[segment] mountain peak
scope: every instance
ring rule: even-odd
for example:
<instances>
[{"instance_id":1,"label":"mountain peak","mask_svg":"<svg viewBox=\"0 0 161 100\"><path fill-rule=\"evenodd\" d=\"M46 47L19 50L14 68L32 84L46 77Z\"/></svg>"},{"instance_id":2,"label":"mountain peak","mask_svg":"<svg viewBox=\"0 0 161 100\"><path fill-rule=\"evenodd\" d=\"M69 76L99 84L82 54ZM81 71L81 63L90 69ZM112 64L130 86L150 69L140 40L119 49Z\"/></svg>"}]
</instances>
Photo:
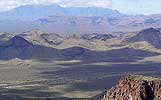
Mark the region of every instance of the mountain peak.
<instances>
[{"instance_id":1,"label":"mountain peak","mask_svg":"<svg viewBox=\"0 0 161 100\"><path fill-rule=\"evenodd\" d=\"M143 30L139 33L142 34L140 33L145 34L157 34L158 35L159 34L160 36L160 31L154 28L150 28Z\"/></svg>"},{"instance_id":2,"label":"mountain peak","mask_svg":"<svg viewBox=\"0 0 161 100\"><path fill-rule=\"evenodd\" d=\"M140 76L136 75L128 75L130 76L126 76L121 79L116 86L111 89L105 93L105 94L102 99L103 100L160 100L160 96L161 92L160 93L161 87L160 89L161 79L157 78L149 77Z\"/></svg>"},{"instance_id":3,"label":"mountain peak","mask_svg":"<svg viewBox=\"0 0 161 100\"><path fill-rule=\"evenodd\" d=\"M147 28L149 29L145 29L141 31L135 36L129 39L128 38L128 42L136 42L145 41L151 44L155 47L157 48L161 48L161 42L160 35L161 35L160 31L154 28Z\"/></svg>"},{"instance_id":4,"label":"mountain peak","mask_svg":"<svg viewBox=\"0 0 161 100\"><path fill-rule=\"evenodd\" d=\"M9 40L8 42L7 40L7 45L21 46L28 46L33 44L29 42L23 38L19 36L14 36L14 37Z\"/></svg>"}]
</instances>

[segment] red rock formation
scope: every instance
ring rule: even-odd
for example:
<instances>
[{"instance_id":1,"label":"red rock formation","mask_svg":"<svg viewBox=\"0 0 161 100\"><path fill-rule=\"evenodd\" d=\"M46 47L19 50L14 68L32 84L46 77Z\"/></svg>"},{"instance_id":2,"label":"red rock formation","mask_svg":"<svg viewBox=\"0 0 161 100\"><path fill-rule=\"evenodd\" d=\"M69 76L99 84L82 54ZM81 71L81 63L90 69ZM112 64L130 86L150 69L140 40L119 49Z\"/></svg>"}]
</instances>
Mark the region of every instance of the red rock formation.
<instances>
[{"instance_id":1,"label":"red rock formation","mask_svg":"<svg viewBox=\"0 0 161 100\"><path fill-rule=\"evenodd\" d=\"M157 78L147 77L140 76L136 76L128 75L130 76L126 76L121 79L116 86L112 87L112 89L111 89L107 92L105 94L102 99L103 100L161 100L161 79Z\"/></svg>"}]
</instances>

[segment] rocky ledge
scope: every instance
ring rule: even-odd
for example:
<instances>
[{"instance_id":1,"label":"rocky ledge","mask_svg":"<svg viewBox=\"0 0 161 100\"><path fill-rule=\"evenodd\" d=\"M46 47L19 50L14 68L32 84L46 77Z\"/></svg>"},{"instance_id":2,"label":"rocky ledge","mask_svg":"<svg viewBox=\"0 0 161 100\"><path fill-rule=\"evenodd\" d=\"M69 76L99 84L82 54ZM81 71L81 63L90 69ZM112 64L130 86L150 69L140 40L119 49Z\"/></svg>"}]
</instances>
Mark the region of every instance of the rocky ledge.
<instances>
[{"instance_id":1,"label":"rocky ledge","mask_svg":"<svg viewBox=\"0 0 161 100\"><path fill-rule=\"evenodd\" d=\"M105 92L105 93L102 98L101 100L161 100L161 79L157 78L150 77L138 76L128 75L130 76L126 76L120 79L116 86L112 87L109 91Z\"/></svg>"}]
</instances>

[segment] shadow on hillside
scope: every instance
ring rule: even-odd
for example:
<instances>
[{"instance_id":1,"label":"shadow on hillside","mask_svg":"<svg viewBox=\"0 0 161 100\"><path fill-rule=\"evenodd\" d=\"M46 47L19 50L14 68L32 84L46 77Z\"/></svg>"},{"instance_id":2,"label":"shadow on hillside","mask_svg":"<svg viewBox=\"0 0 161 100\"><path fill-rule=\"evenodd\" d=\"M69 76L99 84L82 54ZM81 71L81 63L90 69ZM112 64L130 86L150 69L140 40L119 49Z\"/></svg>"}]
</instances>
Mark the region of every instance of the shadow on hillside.
<instances>
[{"instance_id":1,"label":"shadow on hillside","mask_svg":"<svg viewBox=\"0 0 161 100\"><path fill-rule=\"evenodd\" d=\"M113 50L105 51L93 51L79 47L72 47L74 48L70 48L62 50L61 54L63 55L63 58L58 59L63 61L66 60L80 60L84 62L132 62L143 59L143 58L148 57L160 55L159 53L152 52L141 50L134 49L130 48L125 48Z\"/></svg>"},{"instance_id":2,"label":"shadow on hillside","mask_svg":"<svg viewBox=\"0 0 161 100\"><path fill-rule=\"evenodd\" d=\"M160 55L159 53L150 52L142 50L138 50L130 48L126 48L113 50L107 51L93 51L80 47L73 47L65 49L58 49L42 46L38 45L34 45L30 43L24 39L20 37L15 37L10 40L4 43L1 43L0 41L0 59L3 60L8 60L16 58L25 59L32 59L44 61L57 60L81 60L85 62L86 61L91 60L97 62L103 61L116 62L130 62L145 58L146 57Z\"/></svg>"}]
</instances>

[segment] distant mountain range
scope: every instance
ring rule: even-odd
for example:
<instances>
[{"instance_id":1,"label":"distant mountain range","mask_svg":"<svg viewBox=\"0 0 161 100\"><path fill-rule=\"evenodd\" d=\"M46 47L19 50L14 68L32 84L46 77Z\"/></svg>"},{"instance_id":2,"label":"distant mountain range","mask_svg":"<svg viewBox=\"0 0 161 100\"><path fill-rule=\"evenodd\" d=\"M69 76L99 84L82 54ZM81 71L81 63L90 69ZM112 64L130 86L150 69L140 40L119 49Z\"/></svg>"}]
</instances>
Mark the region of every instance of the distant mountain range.
<instances>
[{"instance_id":1,"label":"distant mountain range","mask_svg":"<svg viewBox=\"0 0 161 100\"><path fill-rule=\"evenodd\" d=\"M112 62L128 61L132 61L136 59L138 59L142 57L155 56L159 54L157 53L151 52L129 48L124 48L115 50L103 51L94 51L80 47L72 47L64 49L59 49L48 47L41 45L37 45L33 44L30 42L19 36L14 36L14 37L10 39L7 41L0 42L0 59L3 60L8 60L17 58L22 59L27 59L46 60L77 60L88 61L92 60L93 61L108 61ZM131 57L128 59L124 59L128 56Z\"/></svg>"},{"instance_id":2,"label":"distant mountain range","mask_svg":"<svg viewBox=\"0 0 161 100\"><path fill-rule=\"evenodd\" d=\"M123 34L115 36L110 34L95 34L97 33L89 34L83 34L79 35L77 34L65 36L57 34L43 33L45 32L37 31L26 32L24 33L15 35L6 33L1 33L0 36L0 59L7 60L16 58L23 59L37 59L41 60L44 59L53 60L57 59L65 60L69 59L74 60L86 60L107 61L129 61L142 58L143 57L159 55L161 52L161 33L158 29L150 28L140 31L141 32L130 34L132 35Z\"/></svg>"},{"instance_id":3,"label":"distant mountain range","mask_svg":"<svg viewBox=\"0 0 161 100\"><path fill-rule=\"evenodd\" d=\"M3 32L7 32L18 33L26 31L34 30L35 29L39 29L43 31L62 34L75 34L77 33L82 34L101 33L105 34L109 33L122 32L132 32L151 27L160 28L161 24L161 15L148 15L150 16L138 15L134 16L130 15L125 15L120 13L116 10L109 9L105 8L89 7L83 8L85 7L73 7L67 8L61 7L58 5L54 4L52 5L30 5L22 6L6 12L1 12L0 15L0 31Z\"/></svg>"},{"instance_id":4,"label":"distant mountain range","mask_svg":"<svg viewBox=\"0 0 161 100\"><path fill-rule=\"evenodd\" d=\"M77 34L67 35L53 34L37 30L25 32L20 34L16 34L2 33L0 35L0 41L4 42L9 40L15 36L21 37L35 45L41 45L54 48L61 49L72 47L81 47L93 50L106 50L114 48L121 48L122 46L131 45L135 44L134 47L138 48L139 46L140 48L142 42L146 42L149 46L153 46L155 48L161 48L161 33L159 29L152 28L148 28L148 29L141 30L140 32L134 33L129 33L131 34L126 33L118 35L110 34L99 34L95 33L89 34ZM142 47L147 45L143 44Z\"/></svg>"},{"instance_id":5,"label":"distant mountain range","mask_svg":"<svg viewBox=\"0 0 161 100\"><path fill-rule=\"evenodd\" d=\"M100 16L117 17L122 15L118 12L118 11L110 9L104 8L89 7L87 8L81 7L71 8L73 7L67 8L65 8L60 6L56 4L52 4L54 5L30 5L22 6L6 12L2 12L0 15L0 19L3 20L14 20L29 21L33 21L38 19L45 18L53 16L82 16L87 17Z\"/></svg>"}]
</instances>

